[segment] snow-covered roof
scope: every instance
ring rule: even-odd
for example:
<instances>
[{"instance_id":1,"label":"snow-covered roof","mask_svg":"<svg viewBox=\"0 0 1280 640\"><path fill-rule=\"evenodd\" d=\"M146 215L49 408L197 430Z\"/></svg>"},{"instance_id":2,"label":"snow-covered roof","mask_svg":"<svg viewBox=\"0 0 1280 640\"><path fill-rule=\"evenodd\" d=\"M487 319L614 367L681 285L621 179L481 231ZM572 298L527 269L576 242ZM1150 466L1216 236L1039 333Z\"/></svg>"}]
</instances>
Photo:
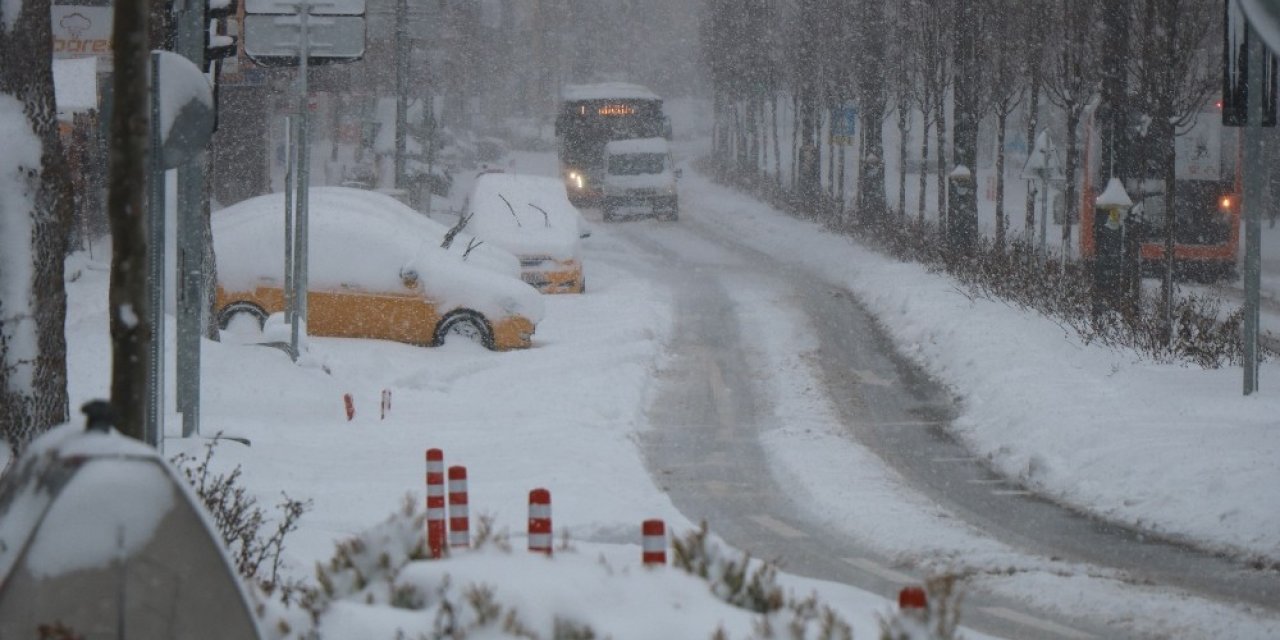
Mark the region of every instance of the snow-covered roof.
<instances>
[{"instance_id":1,"label":"snow-covered roof","mask_svg":"<svg viewBox=\"0 0 1280 640\"><path fill-rule=\"evenodd\" d=\"M565 101L587 100L630 99L661 100L659 96L646 87L635 84L619 82L607 82L594 84L576 84L566 85L561 93Z\"/></svg>"},{"instance_id":2,"label":"snow-covered roof","mask_svg":"<svg viewBox=\"0 0 1280 640\"><path fill-rule=\"evenodd\" d=\"M559 260L578 258L580 251L580 238L584 225L580 212L568 201L563 181L557 178L524 174L488 173L479 177L474 185L470 201L474 216L467 229L478 236L518 255L547 255Z\"/></svg>"},{"instance_id":3,"label":"snow-covered roof","mask_svg":"<svg viewBox=\"0 0 1280 640\"><path fill-rule=\"evenodd\" d=\"M610 154L637 153L656 153L665 154L669 152L669 144L666 139L659 137L648 138L628 139L611 141L606 144L606 153Z\"/></svg>"},{"instance_id":4,"label":"snow-covered roof","mask_svg":"<svg viewBox=\"0 0 1280 640\"><path fill-rule=\"evenodd\" d=\"M53 59L53 72L56 104L59 119L70 120L75 114L98 108L97 66L98 62L97 57Z\"/></svg>"},{"instance_id":5,"label":"snow-covered roof","mask_svg":"<svg viewBox=\"0 0 1280 640\"><path fill-rule=\"evenodd\" d=\"M1113 176L1109 181L1105 190L1098 197L1096 201L1097 206L1104 207L1131 207L1133 203L1123 186L1120 180Z\"/></svg>"}]
</instances>

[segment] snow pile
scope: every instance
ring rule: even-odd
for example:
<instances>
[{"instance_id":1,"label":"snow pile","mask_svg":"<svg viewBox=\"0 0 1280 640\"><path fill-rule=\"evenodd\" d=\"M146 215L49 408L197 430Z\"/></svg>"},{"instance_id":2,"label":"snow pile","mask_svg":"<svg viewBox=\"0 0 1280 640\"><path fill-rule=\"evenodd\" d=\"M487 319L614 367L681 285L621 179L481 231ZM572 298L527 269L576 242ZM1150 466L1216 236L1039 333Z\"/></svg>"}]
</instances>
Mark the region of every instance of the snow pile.
<instances>
[{"instance_id":1,"label":"snow pile","mask_svg":"<svg viewBox=\"0 0 1280 640\"><path fill-rule=\"evenodd\" d=\"M41 166L42 145L25 114L23 104L12 96L0 93L0 140L4 140L4 151L0 155L0 299L6 302L0 310L1 343L6 345L0 365L9 371L10 392L24 394L32 386L37 352L35 319L31 311L32 263L32 227L38 178L29 177L28 172L38 173Z\"/></svg>"}]
</instances>

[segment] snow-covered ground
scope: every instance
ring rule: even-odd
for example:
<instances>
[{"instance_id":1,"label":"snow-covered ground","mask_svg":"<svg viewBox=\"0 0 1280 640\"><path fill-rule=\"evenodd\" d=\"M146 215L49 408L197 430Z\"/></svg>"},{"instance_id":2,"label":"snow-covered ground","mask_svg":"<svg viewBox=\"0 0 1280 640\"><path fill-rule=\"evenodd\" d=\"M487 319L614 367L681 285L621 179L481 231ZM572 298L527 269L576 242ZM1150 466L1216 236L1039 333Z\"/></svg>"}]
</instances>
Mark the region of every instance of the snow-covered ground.
<instances>
[{"instance_id":1,"label":"snow-covered ground","mask_svg":"<svg viewBox=\"0 0 1280 640\"><path fill-rule=\"evenodd\" d=\"M253 445L220 444L215 459L223 469L242 464L246 481L265 504L274 504L281 492L315 503L288 544L290 570L303 577L332 554L334 543L371 527L399 509L404 496L421 505L424 449L442 447L448 463L468 466L473 521L485 514L522 549L528 490L550 488L558 540L565 535L576 552L558 553L554 562L522 556L494 562L490 554L456 559L421 572L449 572L455 581L486 581L507 604L571 617L615 638L650 638L652 619L681 620L668 636L708 637L721 624L733 638L748 636L754 616L708 599L694 600L698 588L676 572L661 577L640 570L640 521L659 516L676 535L695 527L675 510L644 467L636 439L646 428L652 381L664 365L674 314L670 292L642 277L609 227L598 225L586 248L592 291L584 296L547 296L547 312L529 352L491 353L464 343L430 350L383 342L312 339L313 367L299 368L274 348L205 343L202 432L247 436ZM1280 452L1279 366L1264 364L1262 393L1242 399L1239 370L1208 371L1147 363L1131 353L1084 345L1057 325L995 301L970 299L942 277L885 258L685 171L683 223L731 230L739 241L790 261L858 295L901 346L964 399L955 429L968 445L1006 473L1058 499L1116 520L1217 549L1280 559L1280 470L1274 462ZM933 538L962 564L968 555L1021 568L1037 564L975 537L911 493L866 450L839 438L831 413L803 401L800 378L781 379L774 391L780 406L816 430L780 429L769 436L777 472L820 499L831 482L831 466L864 470L861 498L821 501L824 516L893 553L903 553L919 539ZM1130 586L1101 571L1046 565L1008 579L1004 587L1042 594L1079 594L1076 607L1114 621L1134 610L1163 617L1185 637L1275 637L1280 622ZM110 353L106 327L106 263L100 252L94 261L79 253L68 261L68 330L72 405L107 395ZM813 591L851 620L859 638L875 634L875 613L892 608L885 599L846 587L783 576L782 583L801 598ZM321 622L333 637L353 637L345 630L375 624L390 638L397 627L415 632L432 628L430 617L352 602ZM763 349L771 361L803 372L802 341L779 339ZM773 328L793 320L785 312L753 315L746 329L762 336L791 335ZM167 453L198 453L205 441L170 438ZM376 410L381 390L393 390L393 411L382 421ZM348 423L341 399L348 392L355 398L357 417ZM848 505L877 506L874 518ZM537 159L519 158L513 168L524 170ZM634 582L611 577L636 573ZM833 464L814 464L816 454Z\"/></svg>"}]
</instances>

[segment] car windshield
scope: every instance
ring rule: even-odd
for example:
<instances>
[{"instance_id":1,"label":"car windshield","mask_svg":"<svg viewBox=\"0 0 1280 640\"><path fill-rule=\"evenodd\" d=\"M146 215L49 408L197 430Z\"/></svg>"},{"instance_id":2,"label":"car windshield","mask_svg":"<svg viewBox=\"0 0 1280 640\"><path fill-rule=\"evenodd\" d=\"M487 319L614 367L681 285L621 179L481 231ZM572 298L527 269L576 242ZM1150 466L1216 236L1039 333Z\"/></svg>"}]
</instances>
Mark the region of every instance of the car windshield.
<instances>
[{"instance_id":1,"label":"car windshield","mask_svg":"<svg viewBox=\"0 0 1280 640\"><path fill-rule=\"evenodd\" d=\"M609 156L609 173L616 175L640 175L661 173L664 169L665 155L658 153L630 153Z\"/></svg>"}]
</instances>

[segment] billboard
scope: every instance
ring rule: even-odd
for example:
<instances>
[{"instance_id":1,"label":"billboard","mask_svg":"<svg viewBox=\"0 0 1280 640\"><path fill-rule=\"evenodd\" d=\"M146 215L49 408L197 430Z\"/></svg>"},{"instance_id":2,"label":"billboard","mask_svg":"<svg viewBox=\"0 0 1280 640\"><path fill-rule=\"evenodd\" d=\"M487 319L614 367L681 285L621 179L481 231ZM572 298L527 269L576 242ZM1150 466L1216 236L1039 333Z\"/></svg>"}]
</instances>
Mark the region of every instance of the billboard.
<instances>
[{"instance_id":1,"label":"billboard","mask_svg":"<svg viewBox=\"0 0 1280 640\"><path fill-rule=\"evenodd\" d=\"M51 28L53 40L53 54L55 58L70 58L94 56L109 57L111 53L111 42L113 10L110 5L90 6L90 2L78 5L58 4L51 6Z\"/></svg>"}]
</instances>

